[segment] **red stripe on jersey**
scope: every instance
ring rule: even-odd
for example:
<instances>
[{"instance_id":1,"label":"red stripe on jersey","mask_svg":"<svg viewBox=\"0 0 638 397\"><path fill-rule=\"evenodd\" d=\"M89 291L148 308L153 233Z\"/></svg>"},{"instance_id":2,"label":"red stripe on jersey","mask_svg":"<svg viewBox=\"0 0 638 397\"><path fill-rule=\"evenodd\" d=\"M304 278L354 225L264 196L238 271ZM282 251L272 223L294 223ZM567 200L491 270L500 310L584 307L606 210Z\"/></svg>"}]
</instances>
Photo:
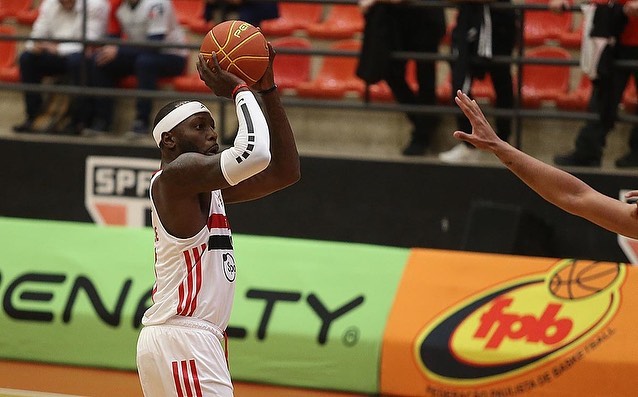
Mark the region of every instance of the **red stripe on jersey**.
<instances>
[{"instance_id":1,"label":"red stripe on jersey","mask_svg":"<svg viewBox=\"0 0 638 397\"><path fill-rule=\"evenodd\" d=\"M183 312L184 298L184 283L180 284L178 291L179 297L179 298L177 310L177 314L181 314L182 310Z\"/></svg>"},{"instance_id":2,"label":"red stripe on jersey","mask_svg":"<svg viewBox=\"0 0 638 397\"><path fill-rule=\"evenodd\" d=\"M190 360L189 362L194 385L196 394L197 397L203 397L203 396L200 384L198 377L195 360Z\"/></svg>"},{"instance_id":3,"label":"red stripe on jersey","mask_svg":"<svg viewBox=\"0 0 638 397\"><path fill-rule=\"evenodd\" d=\"M179 369L177 361L173 361L172 363L173 377L178 397L183 397L182 387L181 386L179 374Z\"/></svg>"},{"instance_id":4,"label":"red stripe on jersey","mask_svg":"<svg viewBox=\"0 0 638 397\"><path fill-rule=\"evenodd\" d=\"M226 216L222 214L212 213L214 214L211 214L208 220L208 229L216 228L229 229L229 224Z\"/></svg>"},{"instance_id":5,"label":"red stripe on jersey","mask_svg":"<svg viewBox=\"0 0 638 397\"><path fill-rule=\"evenodd\" d=\"M193 396L191 388L190 381L188 373L187 362L184 360L181 361L182 372L182 376L184 383L185 388L187 397L191 397Z\"/></svg>"},{"instance_id":6,"label":"red stripe on jersey","mask_svg":"<svg viewBox=\"0 0 638 397\"><path fill-rule=\"evenodd\" d=\"M193 262L189 251L184 251L183 254L185 258L187 271L188 271L187 277L182 284L187 283L186 286L187 295L184 301L182 309L177 313L181 315L185 315L190 309L191 302L193 290L193 275L192 270Z\"/></svg>"},{"instance_id":7,"label":"red stripe on jersey","mask_svg":"<svg viewBox=\"0 0 638 397\"><path fill-rule=\"evenodd\" d=\"M197 305L197 301L198 295L201 289L202 279L202 269L201 260L206 248L206 244L202 244L199 251L196 247L192 250L195 257L196 262L195 267L196 278L195 293L191 302L191 308L187 315L192 316Z\"/></svg>"}]
</instances>

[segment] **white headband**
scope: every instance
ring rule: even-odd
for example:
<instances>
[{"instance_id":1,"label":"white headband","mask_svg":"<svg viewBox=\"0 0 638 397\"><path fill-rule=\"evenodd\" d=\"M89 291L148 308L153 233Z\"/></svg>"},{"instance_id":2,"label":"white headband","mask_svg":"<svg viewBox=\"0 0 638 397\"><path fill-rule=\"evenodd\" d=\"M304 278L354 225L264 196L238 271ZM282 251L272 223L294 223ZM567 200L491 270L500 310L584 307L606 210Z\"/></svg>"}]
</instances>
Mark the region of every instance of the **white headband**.
<instances>
[{"instance_id":1,"label":"white headband","mask_svg":"<svg viewBox=\"0 0 638 397\"><path fill-rule=\"evenodd\" d=\"M181 105L174 109L161 119L153 129L153 136L158 147L160 146L162 133L170 131L180 123L196 113L206 112L212 116L210 111L203 103L196 101L191 101Z\"/></svg>"}]
</instances>

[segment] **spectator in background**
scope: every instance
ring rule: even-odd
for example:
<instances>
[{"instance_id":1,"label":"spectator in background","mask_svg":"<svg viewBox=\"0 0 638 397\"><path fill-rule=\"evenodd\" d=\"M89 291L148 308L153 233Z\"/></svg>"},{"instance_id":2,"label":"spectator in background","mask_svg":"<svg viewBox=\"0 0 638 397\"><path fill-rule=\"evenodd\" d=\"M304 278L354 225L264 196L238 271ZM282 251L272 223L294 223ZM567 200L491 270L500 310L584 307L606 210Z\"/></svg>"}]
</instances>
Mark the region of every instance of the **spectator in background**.
<instances>
[{"instance_id":1,"label":"spectator in background","mask_svg":"<svg viewBox=\"0 0 638 397\"><path fill-rule=\"evenodd\" d=\"M634 83L638 85L638 70L612 66L608 70L593 81L593 88L588 107L588 111L599 113L599 119L586 122L579 132L575 141L575 149L569 153L555 156L554 160L557 165L568 166L576 166L597 167L601 165L601 160L608 132L614 127L617 116L618 107L630 76L634 75ZM612 6L612 17L618 20L612 22L612 26L620 30L618 41L611 53L611 63L615 60L626 61L638 61L638 0L620 0ZM630 152L615 161L616 167L638 167L638 125L634 124L631 133L629 142ZM566 0L550 0L550 8L559 13L570 3Z\"/></svg>"},{"instance_id":2,"label":"spectator in background","mask_svg":"<svg viewBox=\"0 0 638 397\"><path fill-rule=\"evenodd\" d=\"M88 40L100 39L105 35L110 6L107 0L87 0L86 25L86 33L83 32L84 15L83 0L44 0L41 4L39 14L33 25L30 37L35 38L49 38L59 40L81 40L84 36ZM63 76L72 84L78 85L86 82L82 81L83 61L86 55L90 54L91 49L85 49L83 43L77 42L40 41L30 40L25 43L25 51L21 54L19 62L21 83L40 84L45 76ZM26 117L25 121L13 127L14 132L33 132L35 119L44 112L43 106L44 102L42 94L37 92L25 92L25 105ZM78 132L85 121L84 114L80 105L82 98L74 98L71 105L71 132Z\"/></svg>"},{"instance_id":3,"label":"spectator in background","mask_svg":"<svg viewBox=\"0 0 638 397\"><path fill-rule=\"evenodd\" d=\"M511 109L514 103L513 81L509 63L496 63L491 60L492 56L511 56L517 37L517 19L513 9L498 9L490 6L489 1L478 1L470 2L464 1L458 2L457 7L458 11L456 24L451 37L451 52L457 59L451 62L452 80L452 95L455 96L458 89L470 96L472 83L475 78L483 78L489 72L495 92L497 108ZM456 145L450 150L439 154L439 160L448 163L473 163L479 161L480 153L471 145L463 142ZM500 138L507 141L511 133L511 117L496 117L496 130ZM467 118L460 114L457 118L457 128L462 131L470 131L471 126ZM499 2L510 2L510 0L495 0Z\"/></svg>"},{"instance_id":4,"label":"spectator in background","mask_svg":"<svg viewBox=\"0 0 638 397\"><path fill-rule=\"evenodd\" d=\"M415 93L406 80L406 70L407 60L390 58L393 51L410 51L426 53L438 53L439 44L445 33L446 27L444 8L409 7L392 0L359 0L359 5L365 16L365 24L363 44L356 74L370 85L384 79L389 86L397 102L406 105L436 105L436 66L434 62L416 60L416 68L418 84L418 89ZM440 120L438 116L424 113L408 112L407 116L412 125L411 138L409 144L402 150L405 156L422 155L426 151L432 132L436 130Z\"/></svg>"},{"instance_id":5,"label":"spectator in background","mask_svg":"<svg viewBox=\"0 0 638 397\"><path fill-rule=\"evenodd\" d=\"M262 1L251 2L250 0L205 0L204 19L208 22L215 22L215 12L220 10L220 22L229 19L229 14L233 13L237 13L237 19L248 23L254 26L259 27L262 21L270 19L274 19L279 17L278 2Z\"/></svg>"},{"instance_id":6,"label":"spectator in background","mask_svg":"<svg viewBox=\"0 0 638 397\"><path fill-rule=\"evenodd\" d=\"M145 47L127 44L102 46L95 54L92 75L94 85L101 87L114 87L119 80L132 74L137 78L137 89L152 90L157 88L158 80L163 77L177 76L183 73L187 63L188 48L171 47L170 44L186 45L186 37L176 18L171 0L124 0L117 9L115 14L122 31L123 39L132 42L152 41L166 43L161 47ZM100 97L95 100L95 116L92 126L84 131L84 135L100 135L105 133L111 128L114 110L114 97ZM131 130L125 133L126 138L136 139L149 136L149 124L152 107L152 100L148 98L138 98L136 102L135 117Z\"/></svg>"}]
</instances>

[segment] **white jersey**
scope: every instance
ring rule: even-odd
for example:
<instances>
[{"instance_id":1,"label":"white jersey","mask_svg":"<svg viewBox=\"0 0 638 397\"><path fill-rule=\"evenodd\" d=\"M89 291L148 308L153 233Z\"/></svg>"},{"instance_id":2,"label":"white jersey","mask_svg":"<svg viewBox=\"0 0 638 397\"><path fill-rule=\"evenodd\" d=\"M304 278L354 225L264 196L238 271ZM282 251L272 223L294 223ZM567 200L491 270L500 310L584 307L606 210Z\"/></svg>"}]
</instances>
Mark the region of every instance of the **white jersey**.
<instances>
[{"instance_id":1,"label":"white jersey","mask_svg":"<svg viewBox=\"0 0 638 397\"><path fill-rule=\"evenodd\" d=\"M147 40L149 36L160 35L165 35L164 41L168 43L181 44L186 44L186 36L176 17L172 4L170 0L141 0L133 8L128 1L123 1L116 12L117 19L121 26L122 31L126 36L128 40L135 41L143 41ZM159 50L162 53L173 54L186 57L189 53L189 50L184 48L167 48Z\"/></svg>"},{"instance_id":2,"label":"white jersey","mask_svg":"<svg viewBox=\"0 0 638 397\"><path fill-rule=\"evenodd\" d=\"M76 1L75 5L72 10L65 9L58 0L43 0L40 5L38 16L34 23L30 36L34 38L44 38L78 40L82 39L84 27L84 1ZM85 37L89 40L102 39L106 34L110 8L108 0L87 0L86 25ZM57 48L58 54L63 56L83 51L83 45L79 42L59 42ZM27 50L31 50L34 46L34 41L28 40L25 45Z\"/></svg>"},{"instance_id":3,"label":"white jersey","mask_svg":"<svg viewBox=\"0 0 638 397\"><path fill-rule=\"evenodd\" d=\"M225 212L221 190L212 191L207 225L192 237L183 239L174 237L166 231L157 213L152 194L152 186L161 171L152 176L150 189L152 224L155 234L155 283L152 296L153 304L145 313L142 321L143 325L159 325L176 318L191 318L207 321L222 330L226 329L230 315L234 296L236 272L231 233Z\"/></svg>"}]
</instances>

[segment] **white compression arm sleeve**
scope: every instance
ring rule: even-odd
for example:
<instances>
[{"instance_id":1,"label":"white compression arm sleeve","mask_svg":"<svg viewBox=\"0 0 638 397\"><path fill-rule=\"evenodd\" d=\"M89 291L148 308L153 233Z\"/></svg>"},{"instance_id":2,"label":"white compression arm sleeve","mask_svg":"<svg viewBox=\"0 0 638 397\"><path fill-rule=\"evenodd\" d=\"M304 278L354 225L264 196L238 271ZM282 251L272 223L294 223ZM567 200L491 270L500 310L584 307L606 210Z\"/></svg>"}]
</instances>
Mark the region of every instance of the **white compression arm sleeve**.
<instances>
[{"instance_id":1,"label":"white compression arm sleeve","mask_svg":"<svg viewBox=\"0 0 638 397\"><path fill-rule=\"evenodd\" d=\"M236 111L239 122L239 128L233 146L222 152L220 162L222 172L227 182L233 186L265 169L270 161L270 139L268 125L259 105L252 92L248 91L240 91L235 98Z\"/></svg>"}]
</instances>

